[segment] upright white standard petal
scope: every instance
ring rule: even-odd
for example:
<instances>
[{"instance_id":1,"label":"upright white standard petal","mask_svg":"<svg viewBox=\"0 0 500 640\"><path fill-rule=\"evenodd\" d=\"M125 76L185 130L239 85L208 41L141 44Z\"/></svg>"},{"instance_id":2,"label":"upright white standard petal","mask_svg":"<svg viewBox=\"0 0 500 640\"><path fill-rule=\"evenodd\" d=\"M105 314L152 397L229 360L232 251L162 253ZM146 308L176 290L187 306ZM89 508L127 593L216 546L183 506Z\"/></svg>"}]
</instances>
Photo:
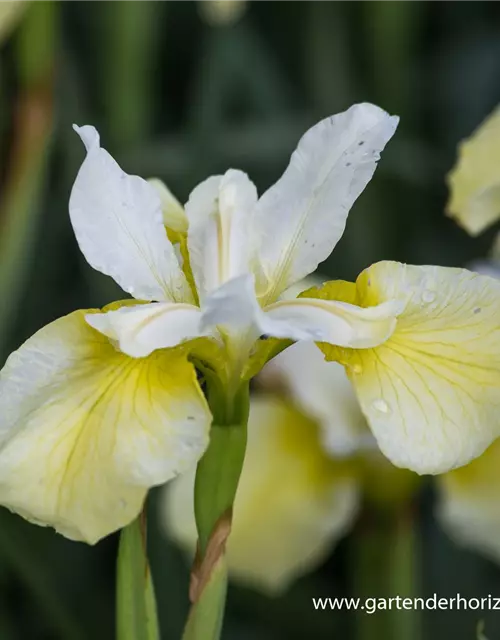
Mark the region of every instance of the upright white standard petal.
<instances>
[{"instance_id":1,"label":"upright white standard petal","mask_svg":"<svg viewBox=\"0 0 500 640\"><path fill-rule=\"evenodd\" d=\"M87 314L85 318L88 324L112 340L117 342L121 351L129 356L139 358L147 356L155 350L175 346L188 339L200 336L200 309L193 305L178 303L153 303L142 305L124 307L102 313L95 313Z\"/></svg>"},{"instance_id":2,"label":"upright white standard petal","mask_svg":"<svg viewBox=\"0 0 500 640\"><path fill-rule=\"evenodd\" d=\"M257 200L256 188L245 173L235 170L229 170L222 176L212 176L193 189L186 207L186 213L189 221L188 244L191 266L201 301L211 292L227 281L249 272L251 255L251 246L249 234L252 214Z\"/></svg>"},{"instance_id":3,"label":"upright white standard petal","mask_svg":"<svg viewBox=\"0 0 500 640\"><path fill-rule=\"evenodd\" d=\"M302 137L288 167L280 180L261 197L256 209L254 227L257 235L258 257L262 271L258 279L258 294L264 304L272 302L288 287L314 271L319 264L329 256L343 233L349 209L371 179L382 151L396 129L399 119L370 104L357 104L344 112L321 121Z\"/></svg>"},{"instance_id":4,"label":"upright white standard petal","mask_svg":"<svg viewBox=\"0 0 500 640\"><path fill-rule=\"evenodd\" d=\"M91 126L75 127L75 131L79 134L87 149L87 156L82 165L73 186L69 205L71 221L81 250L92 267L113 278L123 289L139 299L166 301L193 302L192 293L180 266L173 247L168 239L164 225L160 198L154 187L140 177L127 175L107 152L101 148L97 131Z\"/></svg>"}]
</instances>

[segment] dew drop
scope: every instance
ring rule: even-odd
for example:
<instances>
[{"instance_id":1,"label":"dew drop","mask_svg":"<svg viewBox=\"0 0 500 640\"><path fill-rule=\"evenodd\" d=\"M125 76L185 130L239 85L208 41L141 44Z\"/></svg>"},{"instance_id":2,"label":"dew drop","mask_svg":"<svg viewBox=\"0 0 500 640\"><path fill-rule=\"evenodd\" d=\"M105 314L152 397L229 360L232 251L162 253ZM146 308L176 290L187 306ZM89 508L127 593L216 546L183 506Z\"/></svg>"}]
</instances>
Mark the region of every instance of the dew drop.
<instances>
[{"instance_id":1,"label":"dew drop","mask_svg":"<svg viewBox=\"0 0 500 640\"><path fill-rule=\"evenodd\" d=\"M360 364L356 364L351 367L351 372L354 374L358 375L362 373L363 372L363 368Z\"/></svg>"},{"instance_id":2,"label":"dew drop","mask_svg":"<svg viewBox=\"0 0 500 640\"><path fill-rule=\"evenodd\" d=\"M473 309L473 313L476 314L480 313L481 312L481 308L479 307L477 307Z\"/></svg>"},{"instance_id":3,"label":"dew drop","mask_svg":"<svg viewBox=\"0 0 500 640\"><path fill-rule=\"evenodd\" d=\"M373 403L373 408L377 411L386 414L390 413L390 408L388 404L382 399L376 399Z\"/></svg>"},{"instance_id":4,"label":"dew drop","mask_svg":"<svg viewBox=\"0 0 500 640\"><path fill-rule=\"evenodd\" d=\"M436 294L432 291L428 290L425 290L422 295L422 298L425 303L429 303L433 302L436 298Z\"/></svg>"}]
</instances>

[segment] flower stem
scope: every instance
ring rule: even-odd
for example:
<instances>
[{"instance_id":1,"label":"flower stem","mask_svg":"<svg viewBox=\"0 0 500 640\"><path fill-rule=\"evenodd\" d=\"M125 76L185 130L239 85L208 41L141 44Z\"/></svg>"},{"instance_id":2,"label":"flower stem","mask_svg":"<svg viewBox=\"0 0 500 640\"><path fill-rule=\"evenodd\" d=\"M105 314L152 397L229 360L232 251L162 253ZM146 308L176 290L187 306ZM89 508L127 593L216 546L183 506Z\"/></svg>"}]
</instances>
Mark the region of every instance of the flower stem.
<instances>
[{"instance_id":1,"label":"flower stem","mask_svg":"<svg viewBox=\"0 0 500 640\"><path fill-rule=\"evenodd\" d=\"M159 633L153 584L146 553L146 526L145 515L143 512L136 520L122 530L120 537L117 568L117 608L116 613L117 629L116 640L159 640Z\"/></svg>"},{"instance_id":2,"label":"flower stem","mask_svg":"<svg viewBox=\"0 0 500 640\"><path fill-rule=\"evenodd\" d=\"M409 510L400 514L394 525L392 538L389 542L390 554L388 565L389 588L391 593L414 599L420 595L420 578L419 573L420 561L418 539L413 514ZM422 634L420 609L416 607L406 610L396 610L391 618L392 638L405 638L405 640L420 640Z\"/></svg>"},{"instance_id":3,"label":"flower stem","mask_svg":"<svg viewBox=\"0 0 500 640\"><path fill-rule=\"evenodd\" d=\"M227 587L227 569L225 555L225 545L231 529L232 510L245 453L249 403L248 398L248 384L242 385L234 396L228 398L217 385L211 386L208 380L208 399L214 418L214 423L211 428L210 443L197 468L194 497L195 514L199 540L197 556L192 569L190 595L192 605L182 640L217 640L221 635Z\"/></svg>"},{"instance_id":4,"label":"flower stem","mask_svg":"<svg viewBox=\"0 0 500 640\"><path fill-rule=\"evenodd\" d=\"M353 563L354 590L353 595L365 603L365 610L356 612L355 623L355 637L359 640L369 640L375 637L390 640L419 640L422 636L420 611L415 607L404 607L402 603L406 598L408 603L420 594L418 542L412 511L408 508L382 515L371 513L361 525L355 535ZM370 610L366 605L366 598L370 598Z\"/></svg>"}]
</instances>

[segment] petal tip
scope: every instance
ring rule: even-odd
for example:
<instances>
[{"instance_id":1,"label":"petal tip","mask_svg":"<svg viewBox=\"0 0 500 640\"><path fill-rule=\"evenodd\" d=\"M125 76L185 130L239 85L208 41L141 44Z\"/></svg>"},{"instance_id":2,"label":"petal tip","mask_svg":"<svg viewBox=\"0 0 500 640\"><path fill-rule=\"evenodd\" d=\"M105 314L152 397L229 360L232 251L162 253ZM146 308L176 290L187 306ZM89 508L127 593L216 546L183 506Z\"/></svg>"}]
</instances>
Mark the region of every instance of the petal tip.
<instances>
[{"instance_id":1,"label":"petal tip","mask_svg":"<svg viewBox=\"0 0 500 640\"><path fill-rule=\"evenodd\" d=\"M73 123L73 129L79 136L84 144L88 153L92 148L98 148L100 145L100 137L94 126L88 125L79 126Z\"/></svg>"}]
</instances>

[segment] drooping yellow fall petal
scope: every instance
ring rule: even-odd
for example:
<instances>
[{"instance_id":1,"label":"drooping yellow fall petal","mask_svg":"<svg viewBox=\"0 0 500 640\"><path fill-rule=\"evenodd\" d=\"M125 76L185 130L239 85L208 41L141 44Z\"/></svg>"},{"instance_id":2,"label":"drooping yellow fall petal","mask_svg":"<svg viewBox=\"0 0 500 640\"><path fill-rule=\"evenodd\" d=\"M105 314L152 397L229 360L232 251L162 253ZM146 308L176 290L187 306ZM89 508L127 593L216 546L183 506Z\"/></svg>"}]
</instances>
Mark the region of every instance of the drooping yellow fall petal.
<instances>
[{"instance_id":1,"label":"drooping yellow fall petal","mask_svg":"<svg viewBox=\"0 0 500 640\"><path fill-rule=\"evenodd\" d=\"M135 359L120 353L107 338L89 326L84 317L87 311L77 311L50 324L39 331L10 356L0 375L0 503L37 524L50 525L67 537L92 543L132 521L141 510L148 488L163 483L193 465L202 454L207 444L211 417L192 366L181 352L172 350L157 351L147 358Z\"/></svg>"},{"instance_id":2,"label":"drooping yellow fall petal","mask_svg":"<svg viewBox=\"0 0 500 640\"><path fill-rule=\"evenodd\" d=\"M228 542L228 559L230 572L235 579L266 592L276 593L286 588L293 579L311 569L319 563L350 524L357 510L358 496L357 486L352 470L347 464L330 460L321 447L317 425L286 403L274 397L257 397L252 399L248 435L248 446L234 509L233 529ZM192 502L194 472L180 477L168 487L164 504L165 522L168 534L183 546L194 551L196 539Z\"/></svg>"},{"instance_id":3,"label":"drooping yellow fall petal","mask_svg":"<svg viewBox=\"0 0 500 640\"><path fill-rule=\"evenodd\" d=\"M500 161L500 108L497 108L478 128L469 138L460 143L457 163L447 177L450 193L447 209L447 214L452 217L471 235L477 235L500 218L500 179L498 168Z\"/></svg>"},{"instance_id":4,"label":"drooping yellow fall petal","mask_svg":"<svg viewBox=\"0 0 500 640\"><path fill-rule=\"evenodd\" d=\"M500 441L498 440L489 447L485 453L468 465L441 476L437 479L439 494L438 516L447 532L458 542L482 552L500 563Z\"/></svg>"},{"instance_id":5,"label":"drooping yellow fall petal","mask_svg":"<svg viewBox=\"0 0 500 640\"><path fill-rule=\"evenodd\" d=\"M359 275L356 285L356 302L362 306L370 306L392 300L404 301L404 309L399 315L394 333L385 343L373 349L343 349L325 344L320 345L328 359L335 359L345 365L357 392L362 409L383 453L397 465L423 473L440 473L465 464L482 453L500 433L500 281L462 269L427 266L421 267L392 262L379 262ZM332 295L341 293L341 288L334 282ZM318 293L326 298L328 294L328 284ZM344 289L352 302L352 287ZM313 289L305 295L316 295Z\"/></svg>"}]
</instances>

